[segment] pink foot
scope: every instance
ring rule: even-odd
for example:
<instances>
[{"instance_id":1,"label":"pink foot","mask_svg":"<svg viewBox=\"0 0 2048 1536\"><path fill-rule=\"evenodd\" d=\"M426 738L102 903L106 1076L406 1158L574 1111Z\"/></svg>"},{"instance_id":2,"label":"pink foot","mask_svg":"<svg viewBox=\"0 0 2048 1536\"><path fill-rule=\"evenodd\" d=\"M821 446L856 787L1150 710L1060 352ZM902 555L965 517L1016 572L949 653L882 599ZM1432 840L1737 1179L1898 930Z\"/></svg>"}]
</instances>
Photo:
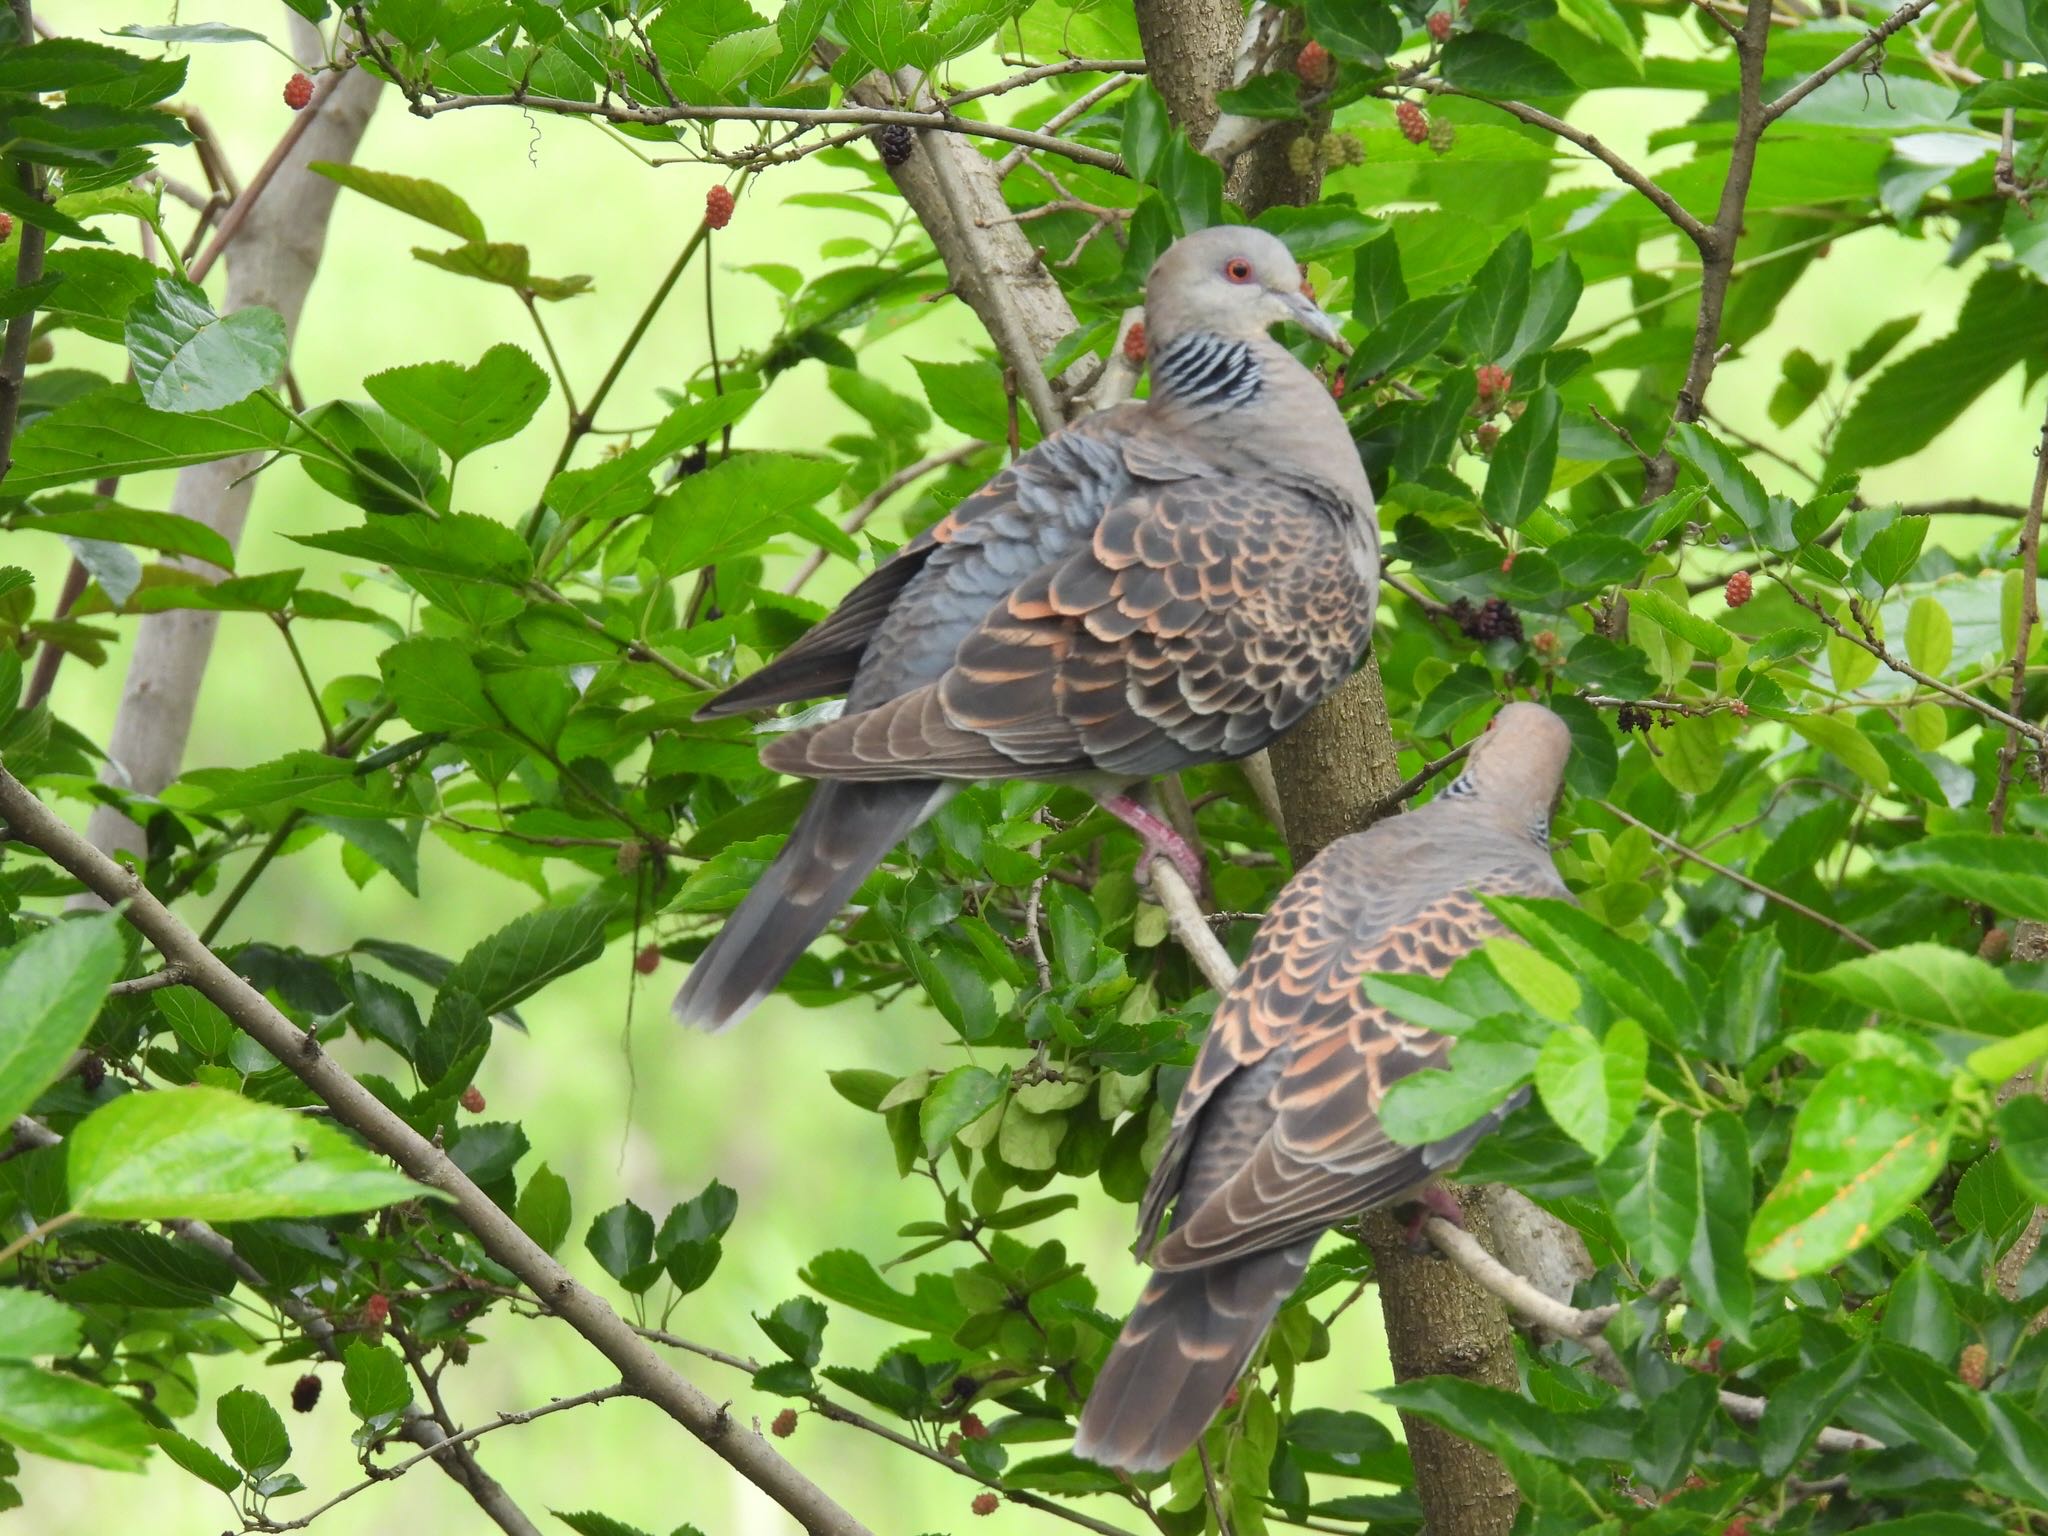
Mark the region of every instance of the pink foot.
<instances>
[{"instance_id":1,"label":"pink foot","mask_svg":"<svg viewBox=\"0 0 2048 1536\"><path fill-rule=\"evenodd\" d=\"M1130 797L1122 795L1097 796L1101 808L1123 822L1140 836L1146 848L1138 867L1141 873L1152 858L1164 856L1173 864L1194 891L1199 893L1206 889L1207 875L1201 856L1168 822Z\"/></svg>"},{"instance_id":2,"label":"pink foot","mask_svg":"<svg viewBox=\"0 0 2048 1536\"><path fill-rule=\"evenodd\" d=\"M1414 1213L1404 1228L1404 1237L1411 1250L1427 1253L1432 1246L1423 1232L1431 1217L1440 1217L1461 1230L1467 1226L1461 1206L1448 1188L1438 1183L1432 1183L1419 1191L1415 1197Z\"/></svg>"}]
</instances>

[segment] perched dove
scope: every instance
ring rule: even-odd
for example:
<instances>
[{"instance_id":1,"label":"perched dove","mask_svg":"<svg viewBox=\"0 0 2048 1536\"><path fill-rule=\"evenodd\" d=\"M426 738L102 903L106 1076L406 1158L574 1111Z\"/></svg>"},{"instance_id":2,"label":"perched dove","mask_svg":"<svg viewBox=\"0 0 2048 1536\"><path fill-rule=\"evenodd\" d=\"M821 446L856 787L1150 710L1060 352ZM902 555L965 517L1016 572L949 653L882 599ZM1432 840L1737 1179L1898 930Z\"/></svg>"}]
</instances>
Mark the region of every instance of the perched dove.
<instances>
[{"instance_id":1,"label":"perched dove","mask_svg":"<svg viewBox=\"0 0 2048 1536\"><path fill-rule=\"evenodd\" d=\"M1548 848L1548 824L1570 745L1567 726L1543 706L1518 702L1505 707L1475 744L1461 776L1425 807L1330 844L1286 886L1263 921L1244 966L1217 1010L1140 1209L1140 1242L1155 1272L1097 1378L1082 1416L1075 1454L1134 1471L1168 1468L1203 1432L1306 1267L1323 1230L1358 1213L1408 1197L1455 1164L1521 1100L1515 1099L1442 1143L1411 1148L1388 1140L1375 1113L1390 1083L1443 1062L1450 1039L1392 1016L1368 1001L1359 981L1375 971L1437 975L1503 928L1478 899L1481 894L1565 896ZM1169 1201L1175 1208L1166 1236L1151 1242Z\"/></svg>"},{"instance_id":2,"label":"perched dove","mask_svg":"<svg viewBox=\"0 0 2048 1536\"><path fill-rule=\"evenodd\" d=\"M700 719L846 692L844 715L773 738L760 753L767 767L821 780L783 850L696 963L673 1005L678 1020L718 1028L734 1023L766 996L890 849L969 781L1027 778L1077 782L1199 884L1201 863L1184 840L1123 792L1153 775L1258 752L1348 676L1370 637L1379 577L1373 496L1341 416L1325 388L1266 332L1287 319L1338 345L1337 325L1303 294L1296 261L1275 236L1243 226L1211 228L1178 241L1153 266L1146 291L1151 397L1087 416L1026 453L857 586L836 610L781 656L711 701Z\"/></svg>"}]
</instances>

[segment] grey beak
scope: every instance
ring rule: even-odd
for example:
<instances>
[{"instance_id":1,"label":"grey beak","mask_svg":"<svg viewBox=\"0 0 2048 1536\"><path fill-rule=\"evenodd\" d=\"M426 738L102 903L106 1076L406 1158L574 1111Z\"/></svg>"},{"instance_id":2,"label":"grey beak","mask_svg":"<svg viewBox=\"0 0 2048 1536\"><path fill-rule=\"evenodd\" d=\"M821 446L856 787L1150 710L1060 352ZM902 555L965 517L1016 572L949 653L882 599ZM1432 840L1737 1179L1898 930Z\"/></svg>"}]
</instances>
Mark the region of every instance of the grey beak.
<instances>
[{"instance_id":1,"label":"grey beak","mask_svg":"<svg viewBox=\"0 0 2048 1536\"><path fill-rule=\"evenodd\" d=\"M1337 321L1320 308L1314 301L1295 291L1280 296L1291 317L1311 335L1340 351L1345 356L1350 356L1353 350L1343 337Z\"/></svg>"}]
</instances>

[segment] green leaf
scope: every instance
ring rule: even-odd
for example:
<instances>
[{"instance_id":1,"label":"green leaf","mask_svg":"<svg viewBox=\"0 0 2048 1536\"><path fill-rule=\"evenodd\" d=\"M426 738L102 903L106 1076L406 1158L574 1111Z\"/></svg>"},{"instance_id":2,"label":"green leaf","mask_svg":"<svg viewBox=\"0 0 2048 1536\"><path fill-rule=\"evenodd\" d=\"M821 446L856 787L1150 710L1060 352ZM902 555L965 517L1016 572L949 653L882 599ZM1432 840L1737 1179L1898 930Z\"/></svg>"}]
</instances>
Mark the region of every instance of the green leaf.
<instances>
[{"instance_id":1,"label":"green leaf","mask_svg":"<svg viewBox=\"0 0 2048 1536\"><path fill-rule=\"evenodd\" d=\"M937 1326L946 1326L945 1319L934 1316L921 1298L901 1292L888 1285L865 1256L851 1250L838 1249L820 1255L798 1272L803 1282L824 1297L872 1317L922 1332Z\"/></svg>"},{"instance_id":2,"label":"green leaf","mask_svg":"<svg viewBox=\"0 0 2048 1536\"><path fill-rule=\"evenodd\" d=\"M70 1355L78 1349L81 1333L81 1316L70 1307L40 1292L14 1288L0 1289L0 1361L25 1361L40 1357Z\"/></svg>"},{"instance_id":3,"label":"green leaf","mask_svg":"<svg viewBox=\"0 0 2048 1536\"><path fill-rule=\"evenodd\" d=\"M1646 1231L1652 1271L1684 1280L1688 1296L1710 1314L1725 1334L1746 1342L1755 1294L1743 1247L1751 1208L1752 1175L1747 1137L1741 1120L1722 1110L1700 1117L1674 1109L1660 1116L1653 1131L1643 1188L1648 1212Z\"/></svg>"},{"instance_id":4,"label":"green leaf","mask_svg":"<svg viewBox=\"0 0 2048 1536\"><path fill-rule=\"evenodd\" d=\"M1358 346L1347 367L1347 376L1361 381L1377 378L1428 354L1447 337L1465 295L1434 295L1403 303L1376 326ZM1353 311L1362 320L1369 318L1360 310Z\"/></svg>"},{"instance_id":5,"label":"green leaf","mask_svg":"<svg viewBox=\"0 0 2048 1536\"><path fill-rule=\"evenodd\" d=\"M659 1262L653 1262L654 1223L651 1215L635 1203L628 1200L605 1211L594 1219L585 1239L585 1246L607 1274L634 1293L645 1290L661 1272Z\"/></svg>"},{"instance_id":6,"label":"green leaf","mask_svg":"<svg viewBox=\"0 0 2048 1536\"><path fill-rule=\"evenodd\" d=\"M452 639L416 638L386 650L378 659L384 682L402 717L421 731L503 730L503 719L485 694L481 677L467 647Z\"/></svg>"},{"instance_id":7,"label":"green leaf","mask_svg":"<svg viewBox=\"0 0 2048 1536\"><path fill-rule=\"evenodd\" d=\"M404 1362L394 1350L358 1337L349 1343L344 1354L344 1386L351 1410L360 1420L371 1421L394 1419L411 1403L412 1395Z\"/></svg>"},{"instance_id":8,"label":"green leaf","mask_svg":"<svg viewBox=\"0 0 2048 1536\"><path fill-rule=\"evenodd\" d=\"M7 493L21 496L86 479L133 475L231 457L242 453L274 451L285 443L287 421L263 400L250 400L215 413L169 413L144 406L136 385L127 384L94 391L63 404L24 427L14 446L14 463L5 480Z\"/></svg>"},{"instance_id":9,"label":"green leaf","mask_svg":"<svg viewBox=\"0 0 2048 1536\"><path fill-rule=\"evenodd\" d=\"M2008 1166L2023 1190L2037 1203L2048 1203L2048 1102L2030 1093L2019 1093L2002 1105L1994 1116L1994 1128Z\"/></svg>"},{"instance_id":10,"label":"green leaf","mask_svg":"<svg viewBox=\"0 0 2048 1536\"><path fill-rule=\"evenodd\" d=\"M215 313L203 290L173 277L159 278L152 293L129 312L125 330L126 344L144 403L157 410L179 414L215 410L241 401L272 383L282 371L288 347L283 319L276 311L263 307L243 308L224 317Z\"/></svg>"},{"instance_id":11,"label":"green leaf","mask_svg":"<svg viewBox=\"0 0 2048 1536\"><path fill-rule=\"evenodd\" d=\"M1557 391L1544 387L1530 398L1524 414L1501 438L1495 448L1480 501L1487 515L1508 528L1517 526L1545 500L1557 460L1561 409Z\"/></svg>"},{"instance_id":12,"label":"green leaf","mask_svg":"<svg viewBox=\"0 0 2048 1536\"><path fill-rule=\"evenodd\" d=\"M1908 660L1923 671L1938 676L1945 672L1953 656L1953 628L1948 612L1937 598L1924 594L1914 600L1909 610L1906 631Z\"/></svg>"},{"instance_id":13,"label":"green leaf","mask_svg":"<svg viewBox=\"0 0 2048 1536\"><path fill-rule=\"evenodd\" d=\"M810 1297L797 1297L782 1302L768 1317L755 1319L766 1334L791 1360L806 1366L815 1366L820 1358L823 1332L827 1323L826 1308Z\"/></svg>"},{"instance_id":14,"label":"green leaf","mask_svg":"<svg viewBox=\"0 0 2048 1536\"><path fill-rule=\"evenodd\" d=\"M1535 1084L1553 1121L1600 1162L1617 1146L1630 1125L1644 1090L1648 1042L1640 1026L1626 1018L1612 1025L1604 1039L1594 1037L1583 1025L1571 1025L1554 1031L1544 1043L1534 1067Z\"/></svg>"},{"instance_id":15,"label":"green leaf","mask_svg":"<svg viewBox=\"0 0 2048 1536\"><path fill-rule=\"evenodd\" d=\"M1829 476L1892 462L1919 451L1946 430L1978 396L2024 358L2036 355L2036 339L2048 330L2048 287L2016 270L1992 267L1981 274L1967 298L1954 330L1947 336L1896 361L1866 387L1836 433L1825 474Z\"/></svg>"},{"instance_id":16,"label":"green leaf","mask_svg":"<svg viewBox=\"0 0 2048 1536\"><path fill-rule=\"evenodd\" d=\"M1849 1059L1831 1068L1798 1111L1784 1174L1756 1212L1746 1246L1756 1272L1776 1280L1829 1270L1880 1232L1912 1205L1944 1167L1953 1124L1945 1109L1946 1085L1930 1072L1893 1060Z\"/></svg>"},{"instance_id":17,"label":"green leaf","mask_svg":"<svg viewBox=\"0 0 2048 1536\"><path fill-rule=\"evenodd\" d=\"M571 1196L566 1180L544 1163L528 1179L520 1192L514 1212L515 1219L521 1230L548 1253L553 1254L566 1238L572 1224Z\"/></svg>"},{"instance_id":18,"label":"green leaf","mask_svg":"<svg viewBox=\"0 0 2048 1536\"><path fill-rule=\"evenodd\" d=\"M1873 789L1883 791L1890 786L1890 770L1874 741L1842 716L1808 714L1793 718L1788 722L1795 732L1842 763Z\"/></svg>"},{"instance_id":19,"label":"green leaf","mask_svg":"<svg viewBox=\"0 0 2048 1536\"><path fill-rule=\"evenodd\" d=\"M647 1536L640 1529L594 1511L570 1512L551 1510L553 1514L579 1536Z\"/></svg>"},{"instance_id":20,"label":"green leaf","mask_svg":"<svg viewBox=\"0 0 2048 1536\"><path fill-rule=\"evenodd\" d=\"M1781 428L1788 426L1810 407L1826 387L1833 374L1833 363L1821 363L1803 349L1794 347L1781 361L1781 377L1768 403L1768 413L1773 423Z\"/></svg>"},{"instance_id":21,"label":"green leaf","mask_svg":"<svg viewBox=\"0 0 2048 1536\"><path fill-rule=\"evenodd\" d=\"M1512 342L1496 360L1502 367L1511 367L1523 357L1548 350L1562 336L1576 310L1583 291L1583 278L1570 256L1562 256L1537 272L1530 286L1527 305L1521 315Z\"/></svg>"},{"instance_id":22,"label":"green leaf","mask_svg":"<svg viewBox=\"0 0 2048 1536\"><path fill-rule=\"evenodd\" d=\"M2017 990L1991 965L1971 954L1936 943L1913 943L1854 958L1804 978L1812 985L1864 1008L1890 1013L1922 1023L1973 1035L2015 1035L2048 1022L2048 993Z\"/></svg>"},{"instance_id":23,"label":"green leaf","mask_svg":"<svg viewBox=\"0 0 2048 1536\"><path fill-rule=\"evenodd\" d=\"M1408 1413L1417 1413L1440 1423L1457 1435L1499 1452L1574 1465L1630 1461L1634 1420L1617 1407L1601 1412L1577 1414L1534 1402L1518 1393L1439 1374L1376 1391L1378 1399Z\"/></svg>"},{"instance_id":24,"label":"green leaf","mask_svg":"<svg viewBox=\"0 0 2048 1536\"><path fill-rule=\"evenodd\" d=\"M1509 928L1578 976L1580 982L1601 994L1619 1013L1639 1020L1654 1038L1669 1044L1692 1037L1698 1004L1685 984L1644 948L1611 932L1589 913L1564 902L1488 898L1488 904Z\"/></svg>"},{"instance_id":25,"label":"green leaf","mask_svg":"<svg viewBox=\"0 0 2048 1536\"><path fill-rule=\"evenodd\" d=\"M1357 247L1387 227L1383 224L1345 202L1326 202L1308 208L1279 204L1262 212L1254 223L1279 236L1299 262L1323 261Z\"/></svg>"},{"instance_id":26,"label":"green leaf","mask_svg":"<svg viewBox=\"0 0 2048 1536\"><path fill-rule=\"evenodd\" d=\"M441 270L506 287L545 300L556 301L576 296L588 290L592 280L582 274L556 280L531 273L529 251L524 245L475 241L443 252L416 247L411 252L416 259Z\"/></svg>"},{"instance_id":27,"label":"green leaf","mask_svg":"<svg viewBox=\"0 0 2048 1536\"><path fill-rule=\"evenodd\" d=\"M126 959L118 918L108 914L50 923L8 952L0 977L0 1124L8 1123L27 1110L60 1071L84 1037Z\"/></svg>"},{"instance_id":28,"label":"green leaf","mask_svg":"<svg viewBox=\"0 0 2048 1536\"><path fill-rule=\"evenodd\" d=\"M1449 1070L1417 1070L1390 1085L1379 1109L1382 1127L1390 1139L1405 1145L1423 1145L1450 1137L1492 1111L1531 1074L1539 1057L1536 1049L1514 1038L1501 1039L1484 1022L1456 1040L1447 1058Z\"/></svg>"},{"instance_id":29,"label":"green leaf","mask_svg":"<svg viewBox=\"0 0 2048 1536\"><path fill-rule=\"evenodd\" d=\"M174 1431L158 1430L156 1443L171 1461L221 1492L233 1494L242 1486L243 1478L239 1471L211 1449Z\"/></svg>"},{"instance_id":30,"label":"green leaf","mask_svg":"<svg viewBox=\"0 0 2048 1536\"><path fill-rule=\"evenodd\" d=\"M485 1014L497 1014L513 1007L554 980L594 960L602 951L610 902L598 896L562 906L544 908L522 915L480 942L460 959L443 986L473 995Z\"/></svg>"},{"instance_id":31,"label":"green leaf","mask_svg":"<svg viewBox=\"0 0 2048 1536\"><path fill-rule=\"evenodd\" d=\"M1726 656L1732 648L1734 637L1728 630L1693 612L1662 592L1651 588L1644 588L1628 593L1632 617L1641 616L1677 637L1711 659L1718 660Z\"/></svg>"},{"instance_id":32,"label":"green leaf","mask_svg":"<svg viewBox=\"0 0 2048 1536\"><path fill-rule=\"evenodd\" d=\"M2048 11L2036 0L1977 0L1976 13L1986 46L2001 57L2019 62L2048 63Z\"/></svg>"},{"instance_id":33,"label":"green leaf","mask_svg":"<svg viewBox=\"0 0 2048 1536\"><path fill-rule=\"evenodd\" d=\"M839 462L787 453L741 453L684 480L655 506L642 550L664 580L759 548L769 539L799 523L799 514L810 514L842 479L846 468ZM837 532L827 519L814 520Z\"/></svg>"},{"instance_id":34,"label":"green leaf","mask_svg":"<svg viewBox=\"0 0 2048 1536\"><path fill-rule=\"evenodd\" d=\"M212 1221L241 1221L274 1216L314 1216L362 1211L421 1197L429 1192L329 1125L219 1089L193 1086L127 1095L97 1109L78 1126L67 1143L70 1201L78 1214L112 1220L188 1218Z\"/></svg>"},{"instance_id":35,"label":"green leaf","mask_svg":"<svg viewBox=\"0 0 2048 1536\"><path fill-rule=\"evenodd\" d=\"M834 68L840 79L849 80L874 71L890 71L907 62L911 40L921 24L921 10L909 0L844 0L832 14L848 45L848 58Z\"/></svg>"},{"instance_id":36,"label":"green leaf","mask_svg":"<svg viewBox=\"0 0 2048 1536\"><path fill-rule=\"evenodd\" d=\"M443 229L468 242L482 242L487 238L482 222L460 196L436 182L345 164L315 161L307 169L374 200Z\"/></svg>"},{"instance_id":37,"label":"green leaf","mask_svg":"<svg viewBox=\"0 0 2048 1536\"><path fill-rule=\"evenodd\" d=\"M936 1158L943 1152L955 1134L999 1101L1003 1092L1003 1080L985 1069L962 1065L950 1071L935 1084L922 1102L919 1112L920 1130L927 1155Z\"/></svg>"},{"instance_id":38,"label":"green leaf","mask_svg":"<svg viewBox=\"0 0 2048 1536\"><path fill-rule=\"evenodd\" d=\"M1458 315L1458 330L1466 349L1480 362L1497 362L1508 355L1523 322L1529 304L1532 245L1527 232L1518 228L1497 246L1473 278L1470 294Z\"/></svg>"},{"instance_id":39,"label":"green leaf","mask_svg":"<svg viewBox=\"0 0 2048 1536\"><path fill-rule=\"evenodd\" d=\"M126 1398L77 1377L18 1363L0 1364L0 1440L21 1450L110 1470L137 1471L143 1466L153 1436L150 1427Z\"/></svg>"},{"instance_id":40,"label":"green leaf","mask_svg":"<svg viewBox=\"0 0 2048 1536\"><path fill-rule=\"evenodd\" d=\"M390 414L420 431L455 462L486 445L512 438L529 423L549 394L549 377L524 350L502 342L486 351L479 363L469 369L453 363L427 363L391 369L364 379L364 390Z\"/></svg>"},{"instance_id":41,"label":"green leaf","mask_svg":"<svg viewBox=\"0 0 2048 1536\"><path fill-rule=\"evenodd\" d=\"M1935 835L1872 855L1879 867L1968 902L1982 903L2010 916L2048 921L2048 864L2044 864L2039 844L2031 839L1959 832Z\"/></svg>"},{"instance_id":42,"label":"green leaf","mask_svg":"<svg viewBox=\"0 0 2048 1536\"><path fill-rule=\"evenodd\" d=\"M1795 1376L1772 1390L1758 1432L1759 1461L1767 1477L1780 1478L1801 1460L1843 1400L1862 1378L1869 1362L1868 1343L1844 1351Z\"/></svg>"},{"instance_id":43,"label":"green leaf","mask_svg":"<svg viewBox=\"0 0 2048 1536\"><path fill-rule=\"evenodd\" d=\"M58 499L63 505L43 505L27 509L14 525L15 530L133 545L203 559L224 569L233 570L234 550L217 531L191 518L177 514L136 509L95 498L68 496Z\"/></svg>"},{"instance_id":44,"label":"green leaf","mask_svg":"<svg viewBox=\"0 0 2048 1536\"><path fill-rule=\"evenodd\" d=\"M1770 498L1753 472L1711 433L1693 423L1681 423L1673 430L1677 451L1705 478L1714 495L1767 548L1782 550L1793 548L1789 533L1771 513Z\"/></svg>"},{"instance_id":45,"label":"green leaf","mask_svg":"<svg viewBox=\"0 0 2048 1536\"><path fill-rule=\"evenodd\" d=\"M1445 81L1463 91L1490 97L1538 97L1564 95L1574 90L1571 79L1553 60L1524 43L1497 32L1462 32L1454 35L1444 49L1439 71Z\"/></svg>"},{"instance_id":46,"label":"green leaf","mask_svg":"<svg viewBox=\"0 0 2048 1536\"><path fill-rule=\"evenodd\" d=\"M912 366L916 369L932 411L949 426L970 437L998 443L1005 442L1009 434L1010 402L1004 388L1002 370L990 359L943 363L912 359ZM1019 442L1022 447L1030 447L1041 435L1034 415L1020 402L1018 406Z\"/></svg>"},{"instance_id":47,"label":"green leaf","mask_svg":"<svg viewBox=\"0 0 2048 1536\"><path fill-rule=\"evenodd\" d=\"M238 1387L222 1395L216 1405L216 1424L228 1445L230 1454L252 1483L260 1482L283 1467L293 1450L281 1418L266 1398L246 1387Z\"/></svg>"}]
</instances>

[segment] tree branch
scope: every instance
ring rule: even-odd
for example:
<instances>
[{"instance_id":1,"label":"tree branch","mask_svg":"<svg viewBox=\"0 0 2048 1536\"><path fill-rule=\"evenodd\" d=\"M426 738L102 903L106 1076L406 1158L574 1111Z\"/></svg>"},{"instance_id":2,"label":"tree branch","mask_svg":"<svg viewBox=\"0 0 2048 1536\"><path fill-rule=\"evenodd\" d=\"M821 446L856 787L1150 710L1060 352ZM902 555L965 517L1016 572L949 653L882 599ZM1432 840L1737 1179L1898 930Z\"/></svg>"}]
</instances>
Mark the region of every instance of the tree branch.
<instances>
[{"instance_id":1,"label":"tree branch","mask_svg":"<svg viewBox=\"0 0 2048 1536\"><path fill-rule=\"evenodd\" d=\"M927 456L890 476L846 513L840 524L841 531L850 534L857 531L898 492L930 472L961 462L988 447L987 442L972 439L954 448ZM796 596L827 559L826 551L821 547L811 553L783 589L785 595Z\"/></svg>"},{"instance_id":2,"label":"tree branch","mask_svg":"<svg viewBox=\"0 0 2048 1536\"><path fill-rule=\"evenodd\" d=\"M2036 465L2031 496L2020 540L2022 583L2020 612L2011 666L2009 712L2016 717L2024 715L2027 660L2034 630L2039 621L2038 591L2041 523L2048 494L2048 417L2044 419L2035 447ZM2020 750L2020 734L2008 726L2006 739L2000 750L1997 786L1988 812L1993 833L2004 832L2008 797Z\"/></svg>"},{"instance_id":3,"label":"tree branch","mask_svg":"<svg viewBox=\"0 0 2048 1536\"><path fill-rule=\"evenodd\" d=\"M914 111L885 107L811 109L758 106L707 106L687 104L661 107L637 106L621 102L595 102L515 92L479 95L429 95L423 92L412 99L412 112L424 118L471 108L505 106L623 124L658 125L681 121L705 122L736 121L790 123L806 129L847 123L868 127L898 124L916 129L992 139L1055 155L1117 175L1127 174L1120 155L1039 132L955 116L942 109Z\"/></svg>"},{"instance_id":4,"label":"tree branch","mask_svg":"<svg viewBox=\"0 0 2048 1536\"><path fill-rule=\"evenodd\" d=\"M35 314L33 305L10 318L0 350L0 482L12 467L11 448L17 426ZM23 218L18 236L16 289L31 288L42 279L47 234L42 227ZM36 202L44 201L41 178L29 161L17 161L14 169L23 195Z\"/></svg>"},{"instance_id":5,"label":"tree branch","mask_svg":"<svg viewBox=\"0 0 2048 1536\"><path fill-rule=\"evenodd\" d=\"M761 1435L738 1426L725 1409L672 1369L620 1316L527 1236L441 1149L412 1129L208 948L146 888L134 873L116 864L64 824L13 776L0 767L0 813L16 838L44 852L123 916L171 962L186 965L197 989L304 1081L344 1125L358 1133L422 1184L452 1197L453 1210L494 1260L512 1271L618 1368L626 1389L656 1405L798 1520L812 1536L871 1536L867 1529L775 1451Z\"/></svg>"},{"instance_id":6,"label":"tree branch","mask_svg":"<svg viewBox=\"0 0 2048 1536\"><path fill-rule=\"evenodd\" d=\"M1712 237L1708 226L1680 204L1654 180L1592 134L1553 115L1519 101L1495 98L1464 91L1435 78L1422 78L1412 84L1433 94L1458 96L1485 104L1571 143L1603 163L1621 181L1647 199L1704 254Z\"/></svg>"},{"instance_id":7,"label":"tree branch","mask_svg":"<svg viewBox=\"0 0 2048 1536\"><path fill-rule=\"evenodd\" d=\"M1854 64L1872 49L1879 47L1933 4L1935 0L1908 0L1862 37L1825 65L1776 98L1761 110L1763 125L1769 125L1827 81Z\"/></svg>"}]
</instances>

